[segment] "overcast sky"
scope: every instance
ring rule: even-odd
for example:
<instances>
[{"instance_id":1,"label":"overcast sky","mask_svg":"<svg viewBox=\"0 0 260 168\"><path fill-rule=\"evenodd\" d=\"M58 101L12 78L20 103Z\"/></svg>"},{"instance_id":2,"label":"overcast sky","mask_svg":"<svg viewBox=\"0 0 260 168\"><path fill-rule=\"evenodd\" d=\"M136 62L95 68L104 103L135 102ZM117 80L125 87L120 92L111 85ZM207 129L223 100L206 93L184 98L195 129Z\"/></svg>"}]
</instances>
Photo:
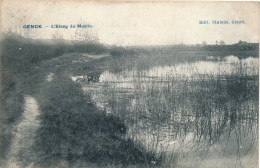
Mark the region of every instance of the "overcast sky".
<instances>
[{"instance_id":1,"label":"overcast sky","mask_svg":"<svg viewBox=\"0 0 260 168\"><path fill-rule=\"evenodd\" d=\"M11 3L6 1L3 2L2 7L1 25L3 30L10 28L14 31L25 30L22 25L41 24L44 28L30 31L34 38L50 38L55 34L62 34L64 38L69 39L75 36L75 29L56 29L44 27L56 24L63 25L79 24L79 23L92 25L94 27L85 29L85 31L98 34L100 42L107 44L128 45L167 45L183 43L188 44L196 44L205 41L209 44L213 44L217 41L223 40L228 44L236 43L240 40L244 40L250 42L258 42L259 22L259 3L255 2L167 2L163 3L155 2L137 3L94 2L52 1L43 1L33 2L25 0ZM232 20L245 21L245 24L199 24L199 20L207 20L211 23L213 20L226 21L232 22Z\"/></svg>"}]
</instances>

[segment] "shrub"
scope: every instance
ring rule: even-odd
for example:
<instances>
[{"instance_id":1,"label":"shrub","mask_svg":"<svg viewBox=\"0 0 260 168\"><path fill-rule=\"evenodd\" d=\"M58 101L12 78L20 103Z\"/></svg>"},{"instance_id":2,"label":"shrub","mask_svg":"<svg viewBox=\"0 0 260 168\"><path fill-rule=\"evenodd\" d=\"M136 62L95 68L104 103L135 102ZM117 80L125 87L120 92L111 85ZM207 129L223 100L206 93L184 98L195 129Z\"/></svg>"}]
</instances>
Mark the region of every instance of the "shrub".
<instances>
[{"instance_id":1,"label":"shrub","mask_svg":"<svg viewBox=\"0 0 260 168\"><path fill-rule=\"evenodd\" d=\"M115 47L111 49L110 52L111 56L118 57L122 57L124 55L125 51L126 50L121 47Z\"/></svg>"}]
</instances>

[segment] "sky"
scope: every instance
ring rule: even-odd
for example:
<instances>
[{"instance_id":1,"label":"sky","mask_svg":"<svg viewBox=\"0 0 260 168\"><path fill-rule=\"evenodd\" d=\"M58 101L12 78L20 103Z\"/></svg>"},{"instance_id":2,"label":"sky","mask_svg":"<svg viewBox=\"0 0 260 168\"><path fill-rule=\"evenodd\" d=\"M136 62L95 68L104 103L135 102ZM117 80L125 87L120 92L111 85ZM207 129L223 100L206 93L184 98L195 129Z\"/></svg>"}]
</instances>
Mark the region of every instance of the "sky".
<instances>
[{"instance_id":1,"label":"sky","mask_svg":"<svg viewBox=\"0 0 260 168\"><path fill-rule=\"evenodd\" d=\"M29 0L12 0L10 1L4 0L1 7L1 32L10 29L15 32L25 34L29 32L32 38L38 38L51 39L54 35L61 36L66 39L75 39L76 33L80 32L98 36L100 42L105 44L126 46L133 45L155 45L190 44L201 44L204 40L209 44L214 44L218 41L223 40L227 44L233 44L241 40L249 42L259 42L259 2L143 2L125 2L77 1L38 1L37 3ZM66 29L60 28L51 28L50 25L65 25L86 24L94 26L91 28L70 28ZM210 23L215 20L220 21L228 21L230 24L198 24L200 20L206 20ZM39 29L25 29L22 25L41 25L45 28ZM246 24L231 24L233 20L240 21L244 21Z\"/></svg>"}]
</instances>

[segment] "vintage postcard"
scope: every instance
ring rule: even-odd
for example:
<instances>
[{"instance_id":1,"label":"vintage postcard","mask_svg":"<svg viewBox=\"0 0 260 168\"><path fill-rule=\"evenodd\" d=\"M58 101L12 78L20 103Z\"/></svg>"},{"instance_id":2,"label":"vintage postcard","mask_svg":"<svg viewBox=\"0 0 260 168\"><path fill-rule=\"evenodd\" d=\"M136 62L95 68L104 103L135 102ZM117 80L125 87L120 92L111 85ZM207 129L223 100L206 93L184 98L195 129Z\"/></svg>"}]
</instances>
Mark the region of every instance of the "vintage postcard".
<instances>
[{"instance_id":1,"label":"vintage postcard","mask_svg":"<svg viewBox=\"0 0 260 168\"><path fill-rule=\"evenodd\" d=\"M122 167L139 168L256 168L260 165L258 161L259 131L258 119L259 113L259 2L215 2L142 1L124 1L42 0L38 1L26 0L1 0L0 37L0 168L7 168L117 168Z\"/></svg>"}]
</instances>

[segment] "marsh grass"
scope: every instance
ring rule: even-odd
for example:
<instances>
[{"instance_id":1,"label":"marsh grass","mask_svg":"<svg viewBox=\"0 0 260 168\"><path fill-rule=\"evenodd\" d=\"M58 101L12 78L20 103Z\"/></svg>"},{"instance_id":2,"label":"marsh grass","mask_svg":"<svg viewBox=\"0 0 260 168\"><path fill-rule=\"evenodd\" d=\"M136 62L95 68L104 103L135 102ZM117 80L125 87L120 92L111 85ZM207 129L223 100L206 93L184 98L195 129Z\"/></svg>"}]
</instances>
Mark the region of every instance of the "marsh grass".
<instances>
[{"instance_id":1,"label":"marsh grass","mask_svg":"<svg viewBox=\"0 0 260 168\"><path fill-rule=\"evenodd\" d=\"M124 120L129 129L127 136L139 143L143 143L148 151L155 153L155 155L163 157L161 166L166 167L170 167L177 165L177 161L180 154L179 152L184 146L171 147L174 142L189 140L193 141L192 145L187 149L195 153L203 148L205 156L211 146L215 144L221 143L223 135L230 137L232 133L236 132L236 142L238 146L242 143L241 139L247 136L251 137L250 142L253 146L256 144L255 140L258 136L256 131L256 127L258 120L258 70L251 67L251 72L247 71L248 67L239 63L235 64L231 74L226 75L204 74L206 75L196 74L189 76L170 76L155 78L150 78L144 71L137 69L137 73L133 74L129 74L132 78L129 84L134 86L128 92L124 90L124 85L116 85L116 81L106 82L102 92L108 100L107 108L109 108L114 115L118 116ZM147 63L148 67L153 67L154 63L147 59ZM118 75L124 76L125 70L117 72ZM241 154L238 149L237 158ZM125 81L126 85L130 81Z\"/></svg>"}]
</instances>

